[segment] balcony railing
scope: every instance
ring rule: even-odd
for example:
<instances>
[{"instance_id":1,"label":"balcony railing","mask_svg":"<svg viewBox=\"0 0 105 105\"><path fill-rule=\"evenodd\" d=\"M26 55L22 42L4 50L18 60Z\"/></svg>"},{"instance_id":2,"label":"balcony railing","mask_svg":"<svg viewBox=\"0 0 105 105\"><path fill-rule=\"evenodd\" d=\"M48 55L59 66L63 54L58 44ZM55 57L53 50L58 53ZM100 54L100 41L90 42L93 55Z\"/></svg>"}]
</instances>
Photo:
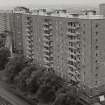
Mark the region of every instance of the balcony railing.
<instances>
[{"instance_id":1,"label":"balcony railing","mask_svg":"<svg viewBox=\"0 0 105 105\"><path fill-rule=\"evenodd\" d=\"M67 35L70 36L76 36L78 35L74 32L75 33L71 32L67 32Z\"/></svg>"}]
</instances>

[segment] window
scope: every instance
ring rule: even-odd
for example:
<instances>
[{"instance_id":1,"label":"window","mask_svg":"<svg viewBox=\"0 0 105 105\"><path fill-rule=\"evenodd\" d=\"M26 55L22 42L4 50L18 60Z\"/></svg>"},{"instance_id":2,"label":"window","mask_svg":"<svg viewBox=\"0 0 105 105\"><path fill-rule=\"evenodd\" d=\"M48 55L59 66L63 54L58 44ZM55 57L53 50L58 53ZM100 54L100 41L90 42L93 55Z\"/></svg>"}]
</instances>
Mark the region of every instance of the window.
<instances>
[{"instance_id":1,"label":"window","mask_svg":"<svg viewBox=\"0 0 105 105\"><path fill-rule=\"evenodd\" d=\"M98 47L96 44L96 49L97 51Z\"/></svg>"},{"instance_id":2,"label":"window","mask_svg":"<svg viewBox=\"0 0 105 105\"><path fill-rule=\"evenodd\" d=\"M71 58L73 58L73 55L71 55Z\"/></svg>"},{"instance_id":3,"label":"window","mask_svg":"<svg viewBox=\"0 0 105 105\"><path fill-rule=\"evenodd\" d=\"M21 46L22 44L23 43L19 42L18 45Z\"/></svg>"},{"instance_id":4,"label":"window","mask_svg":"<svg viewBox=\"0 0 105 105\"><path fill-rule=\"evenodd\" d=\"M98 75L96 72L95 76L97 77Z\"/></svg>"},{"instance_id":5,"label":"window","mask_svg":"<svg viewBox=\"0 0 105 105\"><path fill-rule=\"evenodd\" d=\"M83 34L85 34L85 31L83 31Z\"/></svg>"},{"instance_id":6,"label":"window","mask_svg":"<svg viewBox=\"0 0 105 105\"><path fill-rule=\"evenodd\" d=\"M98 42L98 39L96 39L96 42Z\"/></svg>"},{"instance_id":7,"label":"window","mask_svg":"<svg viewBox=\"0 0 105 105\"><path fill-rule=\"evenodd\" d=\"M95 27L96 27L97 29L98 25L97 23Z\"/></svg>"},{"instance_id":8,"label":"window","mask_svg":"<svg viewBox=\"0 0 105 105\"><path fill-rule=\"evenodd\" d=\"M67 22L69 23L67 24L72 26L73 23L71 22Z\"/></svg>"},{"instance_id":9,"label":"window","mask_svg":"<svg viewBox=\"0 0 105 105\"><path fill-rule=\"evenodd\" d=\"M83 28L84 27L87 25L83 24Z\"/></svg>"},{"instance_id":10,"label":"window","mask_svg":"<svg viewBox=\"0 0 105 105\"><path fill-rule=\"evenodd\" d=\"M96 35L98 35L98 32L96 32Z\"/></svg>"},{"instance_id":11,"label":"window","mask_svg":"<svg viewBox=\"0 0 105 105\"><path fill-rule=\"evenodd\" d=\"M98 82L99 81L96 81L96 85Z\"/></svg>"},{"instance_id":12,"label":"window","mask_svg":"<svg viewBox=\"0 0 105 105\"><path fill-rule=\"evenodd\" d=\"M96 70L98 70L99 69L96 65Z\"/></svg>"},{"instance_id":13,"label":"window","mask_svg":"<svg viewBox=\"0 0 105 105\"><path fill-rule=\"evenodd\" d=\"M98 56L97 52L96 55L97 56Z\"/></svg>"}]
</instances>

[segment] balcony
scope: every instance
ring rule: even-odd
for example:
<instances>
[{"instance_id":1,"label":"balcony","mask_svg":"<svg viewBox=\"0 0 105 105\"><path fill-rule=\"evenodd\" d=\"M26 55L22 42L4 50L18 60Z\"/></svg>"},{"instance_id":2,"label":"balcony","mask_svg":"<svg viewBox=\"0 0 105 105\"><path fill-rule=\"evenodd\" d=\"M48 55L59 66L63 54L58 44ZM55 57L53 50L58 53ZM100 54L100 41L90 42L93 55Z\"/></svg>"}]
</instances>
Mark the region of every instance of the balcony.
<instances>
[{"instance_id":1,"label":"balcony","mask_svg":"<svg viewBox=\"0 0 105 105\"><path fill-rule=\"evenodd\" d=\"M79 24L76 24L72 25L68 25L68 28L75 30L80 28Z\"/></svg>"},{"instance_id":2,"label":"balcony","mask_svg":"<svg viewBox=\"0 0 105 105\"><path fill-rule=\"evenodd\" d=\"M49 63L51 61L49 61L45 58L43 58L45 63Z\"/></svg>"},{"instance_id":3,"label":"balcony","mask_svg":"<svg viewBox=\"0 0 105 105\"><path fill-rule=\"evenodd\" d=\"M53 28L51 24L46 24L48 25L44 24L43 27L50 29L52 29Z\"/></svg>"},{"instance_id":4,"label":"balcony","mask_svg":"<svg viewBox=\"0 0 105 105\"><path fill-rule=\"evenodd\" d=\"M53 53L53 48L48 47L44 47L43 52L46 52Z\"/></svg>"},{"instance_id":5,"label":"balcony","mask_svg":"<svg viewBox=\"0 0 105 105\"><path fill-rule=\"evenodd\" d=\"M51 19L45 19L43 24L46 25L51 25L52 24Z\"/></svg>"},{"instance_id":6,"label":"balcony","mask_svg":"<svg viewBox=\"0 0 105 105\"><path fill-rule=\"evenodd\" d=\"M69 25L67 28L74 29L75 31L76 27L74 26Z\"/></svg>"},{"instance_id":7,"label":"balcony","mask_svg":"<svg viewBox=\"0 0 105 105\"><path fill-rule=\"evenodd\" d=\"M50 36L50 34L45 34L44 32L43 36Z\"/></svg>"},{"instance_id":8,"label":"balcony","mask_svg":"<svg viewBox=\"0 0 105 105\"><path fill-rule=\"evenodd\" d=\"M44 33L43 36L51 36L49 37L53 36L52 33L47 34L49 33Z\"/></svg>"},{"instance_id":9,"label":"balcony","mask_svg":"<svg viewBox=\"0 0 105 105\"><path fill-rule=\"evenodd\" d=\"M31 39L33 36L34 35L28 35L27 38Z\"/></svg>"},{"instance_id":10,"label":"balcony","mask_svg":"<svg viewBox=\"0 0 105 105\"><path fill-rule=\"evenodd\" d=\"M70 36L77 36L77 34L72 32L67 32L67 35Z\"/></svg>"},{"instance_id":11,"label":"balcony","mask_svg":"<svg viewBox=\"0 0 105 105\"><path fill-rule=\"evenodd\" d=\"M44 36L43 41L48 42L52 42L53 39L50 37L45 37Z\"/></svg>"},{"instance_id":12,"label":"balcony","mask_svg":"<svg viewBox=\"0 0 105 105\"><path fill-rule=\"evenodd\" d=\"M80 75L80 72L79 71L75 71L76 75Z\"/></svg>"},{"instance_id":13,"label":"balcony","mask_svg":"<svg viewBox=\"0 0 105 105\"><path fill-rule=\"evenodd\" d=\"M50 56L50 55L47 51L47 54L44 54L45 59L46 57L49 58Z\"/></svg>"},{"instance_id":14,"label":"balcony","mask_svg":"<svg viewBox=\"0 0 105 105\"><path fill-rule=\"evenodd\" d=\"M27 37L32 35L33 34L26 33L26 35Z\"/></svg>"},{"instance_id":15,"label":"balcony","mask_svg":"<svg viewBox=\"0 0 105 105\"><path fill-rule=\"evenodd\" d=\"M49 61L52 61L53 59L54 58L48 55L44 55L45 59Z\"/></svg>"},{"instance_id":16,"label":"balcony","mask_svg":"<svg viewBox=\"0 0 105 105\"><path fill-rule=\"evenodd\" d=\"M32 27L26 27L26 30L25 31L30 34L30 33L34 32L33 31Z\"/></svg>"},{"instance_id":17,"label":"balcony","mask_svg":"<svg viewBox=\"0 0 105 105\"><path fill-rule=\"evenodd\" d=\"M74 58L68 57L67 59L68 61L72 61L76 63L76 60ZM74 57L75 57L75 56L74 55Z\"/></svg>"},{"instance_id":18,"label":"balcony","mask_svg":"<svg viewBox=\"0 0 105 105\"><path fill-rule=\"evenodd\" d=\"M28 25L27 29L32 30L33 30L33 27L30 25Z\"/></svg>"},{"instance_id":19,"label":"balcony","mask_svg":"<svg viewBox=\"0 0 105 105\"><path fill-rule=\"evenodd\" d=\"M26 20L27 24L31 24L32 22L32 18L31 17L26 19L28 20L27 21Z\"/></svg>"},{"instance_id":20,"label":"balcony","mask_svg":"<svg viewBox=\"0 0 105 105\"><path fill-rule=\"evenodd\" d=\"M71 80L75 82L77 82L77 79L73 76L71 76Z\"/></svg>"},{"instance_id":21,"label":"balcony","mask_svg":"<svg viewBox=\"0 0 105 105\"><path fill-rule=\"evenodd\" d=\"M77 35L80 35L80 32L76 32Z\"/></svg>"},{"instance_id":22,"label":"balcony","mask_svg":"<svg viewBox=\"0 0 105 105\"><path fill-rule=\"evenodd\" d=\"M29 47L32 48L35 46L33 44L29 44Z\"/></svg>"},{"instance_id":23,"label":"balcony","mask_svg":"<svg viewBox=\"0 0 105 105\"><path fill-rule=\"evenodd\" d=\"M44 30L45 35L46 34L50 34L52 31L52 29L50 29L44 28L47 30Z\"/></svg>"},{"instance_id":24,"label":"balcony","mask_svg":"<svg viewBox=\"0 0 105 105\"><path fill-rule=\"evenodd\" d=\"M44 57L48 57L53 58L53 54L49 52L48 52L44 54Z\"/></svg>"},{"instance_id":25,"label":"balcony","mask_svg":"<svg viewBox=\"0 0 105 105\"><path fill-rule=\"evenodd\" d=\"M46 47L51 47L49 48L53 47L53 44L51 42L48 42L44 43L45 48Z\"/></svg>"},{"instance_id":26,"label":"balcony","mask_svg":"<svg viewBox=\"0 0 105 105\"><path fill-rule=\"evenodd\" d=\"M49 28L43 27L44 32L45 31L49 31Z\"/></svg>"},{"instance_id":27,"label":"balcony","mask_svg":"<svg viewBox=\"0 0 105 105\"><path fill-rule=\"evenodd\" d=\"M76 75L75 71L68 70L67 73L72 75L75 76Z\"/></svg>"},{"instance_id":28,"label":"balcony","mask_svg":"<svg viewBox=\"0 0 105 105\"><path fill-rule=\"evenodd\" d=\"M72 67L74 71L75 70L77 69L76 64L76 63L75 61L75 65L68 62L68 65L71 69Z\"/></svg>"},{"instance_id":29,"label":"balcony","mask_svg":"<svg viewBox=\"0 0 105 105\"><path fill-rule=\"evenodd\" d=\"M77 59L77 63L78 62L82 59L79 57L75 58Z\"/></svg>"},{"instance_id":30,"label":"balcony","mask_svg":"<svg viewBox=\"0 0 105 105\"><path fill-rule=\"evenodd\" d=\"M32 27L32 26L31 22L30 24L26 23L26 27L29 28L27 27Z\"/></svg>"}]
</instances>

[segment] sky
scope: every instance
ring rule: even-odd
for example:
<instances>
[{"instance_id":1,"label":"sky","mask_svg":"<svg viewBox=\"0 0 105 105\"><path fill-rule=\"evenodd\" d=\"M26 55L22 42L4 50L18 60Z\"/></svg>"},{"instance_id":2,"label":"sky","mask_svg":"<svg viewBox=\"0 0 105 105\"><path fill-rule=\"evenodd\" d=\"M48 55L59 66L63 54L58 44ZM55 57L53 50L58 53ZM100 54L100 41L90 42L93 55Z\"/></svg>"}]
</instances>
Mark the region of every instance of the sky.
<instances>
[{"instance_id":1,"label":"sky","mask_svg":"<svg viewBox=\"0 0 105 105\"><path fill-rule=\"evenodd\" d=\"M25 5L23 6L32 5L60 5L62 4L67 5L65 4L69 5L73 5L71 4L75 5L79 5L77 4L84 5L97 5L101 3L105 3L105 0L0 0L0 7L11 6Z\"/></svg>"}]
</instances>

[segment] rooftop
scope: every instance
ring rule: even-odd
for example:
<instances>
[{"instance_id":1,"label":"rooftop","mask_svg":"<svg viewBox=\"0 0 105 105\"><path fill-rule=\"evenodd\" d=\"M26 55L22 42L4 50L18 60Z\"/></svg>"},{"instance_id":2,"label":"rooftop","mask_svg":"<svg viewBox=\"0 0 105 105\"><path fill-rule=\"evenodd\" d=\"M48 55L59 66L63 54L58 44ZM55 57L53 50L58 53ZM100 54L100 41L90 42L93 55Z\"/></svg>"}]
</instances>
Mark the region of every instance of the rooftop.
<instances>
[{"instance_id":1,"label":"rooftop","mask_svg":"<svg viewBox=\"0 0 105 105\"><path fill-rule=\"evenodd\" d=\"M79 18L82 19L105 19L105 17L102 15L80 15Z\"/></svg>"}]
</instances>

